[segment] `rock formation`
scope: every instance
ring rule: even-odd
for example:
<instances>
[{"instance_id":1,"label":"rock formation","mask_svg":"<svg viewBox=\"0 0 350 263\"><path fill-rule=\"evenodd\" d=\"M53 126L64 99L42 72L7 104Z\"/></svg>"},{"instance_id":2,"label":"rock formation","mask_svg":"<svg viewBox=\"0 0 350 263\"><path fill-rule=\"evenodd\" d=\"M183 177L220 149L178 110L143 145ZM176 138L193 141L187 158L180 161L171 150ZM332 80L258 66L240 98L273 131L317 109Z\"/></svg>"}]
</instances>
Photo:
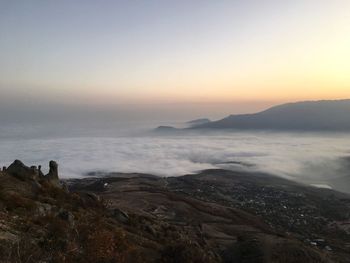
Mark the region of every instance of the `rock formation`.
<instances>
[{"instance_id":1,"label":"rock formation","mask_svg":"<svg viewBox=\"0 0 350 263\"><path fill-rule=\"evenodd\" d=\"M36 181L46 181L56 186L60 186L60 183L58 175L58 164L54 161L50 161L49 164L49 173L45 175L43 174L41 170L41 166L33 166L29 167L24 164L20 160L16 160L6 169L3 170L8 174L13 176L23 181L29 180Z\"/></svg>"},{"instance_id":2,"label":"rock formation","mask_svg":"<svg viewBox=\"0 0 350 263\"><path fill-rule=\"evenodd\" d=\"M59 185L58 168L58 164L54 161L50 161L49 164L49 172L44 178L50 182L51 183L57 185Z\"/></svg>"},{"instance_id":3,"label":"rock formation","mask_svg":"<svg viewBox=\"0 0 350 263\"><path fill-rule=\"evenodd\" d=\"M33 180L37 180L39 179L39 175L38 171L35 166L29 167L25 165L19 160L15 160L6 170L7 173L21 180L26 180L30 179Z\"/></svg>"}]
</instances>

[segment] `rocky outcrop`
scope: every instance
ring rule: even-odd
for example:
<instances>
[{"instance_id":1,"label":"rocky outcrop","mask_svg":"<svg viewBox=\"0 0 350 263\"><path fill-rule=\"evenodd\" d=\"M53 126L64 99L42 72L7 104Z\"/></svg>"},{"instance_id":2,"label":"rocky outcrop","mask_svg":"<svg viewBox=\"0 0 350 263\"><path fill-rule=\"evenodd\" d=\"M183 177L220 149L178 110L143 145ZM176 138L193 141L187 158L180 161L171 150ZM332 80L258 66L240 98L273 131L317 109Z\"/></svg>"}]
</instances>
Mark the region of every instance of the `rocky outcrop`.
<instances>
[{"instance_id":1,"label":"rocky outcrop","mask_svg":"<svg viewBox=\"0 0 350 263\"><path fill-rule=\"evenodd\" d=\"M3 169L3 172L5 172L10 175L15 177L23 181L31 180L32 182L33 180L36 185L38 182L49 182L49 183L58 187L62 187L61 186L58 175L58 164L54 161L50 161L49 164L49 173L45 175L43 174L41 170L41 166L32 166L30 167L25 165L22 161L18 160L15 160L7 169Z\"/></svg>"},{"instance_id":2,"label":"rocky outcrop","mask_svg":"<svg viewBox=\"0 0 350 263\"><path fill-rule=\"evenodd\" d=\"M120 223L113 218L108 216L108 211L97 195L93 193L74 193L67 191L67 187L61 186L58 175L58 164L52 160L49 165L49 171L45 176L41 171L41 167L29 167L17 160L7 169L0 170L0 263L25 262L29 263L46 262L123 262L124 255L130 256L131 246L126 238L126 232L120 227ZM137 262L131 258L128 262Z\"/></svg>"},{"instance_id":3,"label":"rocky outcrop","mask_svg":"<svg viewBox=\"0 0 350 263\"><path fill-rule=\"evenodd\" d=\"M25 165L19 160L15 160L6 170L7 173L22 180L29 180L27 179L35 180L39 180L39 171L35 166L29 167Z\"/></svg>"},{"instance_id":4,"label":"rocky outcrop","mask_svg":"<svg viewBox=\"0 0 350 263\"><path fill-rule=\"evenodd\" d=\"M45 179L51 183L58 186L59 185L58 168L58 164L54 161L50 161L49 164L49 173L43 178Z\"/></svg>"}]
</instances>

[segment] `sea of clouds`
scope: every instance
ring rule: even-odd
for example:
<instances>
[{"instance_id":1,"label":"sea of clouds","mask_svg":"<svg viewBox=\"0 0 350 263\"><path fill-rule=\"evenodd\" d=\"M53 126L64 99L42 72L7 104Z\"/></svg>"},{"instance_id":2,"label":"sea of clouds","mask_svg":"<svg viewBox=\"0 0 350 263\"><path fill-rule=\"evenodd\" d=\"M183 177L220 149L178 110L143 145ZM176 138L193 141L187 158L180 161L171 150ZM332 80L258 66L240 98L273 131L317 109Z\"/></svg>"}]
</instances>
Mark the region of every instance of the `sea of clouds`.
<instances>
[{"instance_id":1,"label":"sea of clouds","mask_svg":"<svg viewBox=\"0 0 350 263\"><path fill-rule=\"evenodd\" d=\"M67 137L25 138L12 137L0 138L0 164L7 166L15 159L20 159L28 165L35 165L42 164L45 170L49 160L56 160L60 166L60 174L62 178L83 177L88 173L96 171L105 172L130 172L148 173L163 176L178 176L212 168L237 169L252 171L262 171L302 182L332 185L332 182L345 177L349 178L350 173L344 166L344 158L350 155L350 135L346 134L316 133L286 133L264 132L231 132L229 133L199 133L168 135L106 136Z\"/></svg>"}]
</instances>

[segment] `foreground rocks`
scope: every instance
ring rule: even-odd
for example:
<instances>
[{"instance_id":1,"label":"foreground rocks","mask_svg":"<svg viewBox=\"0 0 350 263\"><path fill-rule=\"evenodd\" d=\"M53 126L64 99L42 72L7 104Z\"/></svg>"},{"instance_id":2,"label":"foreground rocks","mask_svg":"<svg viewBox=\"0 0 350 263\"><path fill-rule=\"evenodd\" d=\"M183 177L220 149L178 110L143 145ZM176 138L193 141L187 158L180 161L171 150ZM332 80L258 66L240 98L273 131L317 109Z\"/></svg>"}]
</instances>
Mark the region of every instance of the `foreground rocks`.
<instances>
[{"instance_id":1,"label":"foreground rocks","mask_svg":"<svg viewBox=\"0 0 350 263\"><path fill-rule=\"evenodd\" d=\"M108 211L103 201L96 195L92 193L75 193L67 191L65 184L59 181L57 164L51 160L49 165L50 171L46 176L36 167L28 167L18 160L0 172L0 262L109 262L121 262L137 260L139 256L137 252L130 252L133 246L129 242L123 229L118 222L108 215Z\"/></svg>"},{"instance_id":2,"label":"foreground rocks","mask_svg":"<svg viewBox=\"0 0 350 263\"><path fill-rule=\"evenodd\" d=\"M347 195L328 190L311 188L268 175L239 173L221 170L208 170L199 174L173 178L164 178L140 174L109 174L104 177L90 177L79 180L60 181L58 177L58 165L54 162L50 162L50 172L45 176L39 167L28 167L16 160L12 165L0 172L0 262L265 262L350 262L350 229L349 225L350 199Z\"/></svg>"},{"instance_id":3,"label":"foreground rocks","mask_svg":"<svg viewBox=\"0 0 350 263\"><path fill-rule=\"evenodd\" d=\"M25 165L19 160L15 160L8 168L4 167L3 172L7 174L17 178L23 181L27 181L30 180L35 182L39 182L41 183L45 181L53 185L55 185L59 187L60 185L58 174L58 164L54 161L50 161L49 164L49 173L45 175L43 174L41 170L41 166L33 166L29 167Z\"/></svg>"}]
</instances>

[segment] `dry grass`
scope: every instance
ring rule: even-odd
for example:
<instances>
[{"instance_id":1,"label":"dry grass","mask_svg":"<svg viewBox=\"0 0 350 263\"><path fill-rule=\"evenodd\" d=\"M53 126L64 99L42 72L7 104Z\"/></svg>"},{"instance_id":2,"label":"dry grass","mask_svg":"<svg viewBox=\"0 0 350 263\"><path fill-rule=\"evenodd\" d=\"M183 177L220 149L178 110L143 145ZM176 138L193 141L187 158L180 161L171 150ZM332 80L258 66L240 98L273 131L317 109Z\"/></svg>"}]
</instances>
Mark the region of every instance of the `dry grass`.
<instances>
[{"instance_id":1,"label":"dry grass","mask_svg":"<svg viewBox=\"0 0 350 263\"><path fill-rule=\"evenodd\" d=\"M6 210L11 211L16 210L14 209L22 208L29 211L32 210L36 209L36 202L31 199L24 197L19 194L15 192L9 191L11 192L0 192L0 199L3 203L4 206Z\"/></svg>"}]
</instances>

